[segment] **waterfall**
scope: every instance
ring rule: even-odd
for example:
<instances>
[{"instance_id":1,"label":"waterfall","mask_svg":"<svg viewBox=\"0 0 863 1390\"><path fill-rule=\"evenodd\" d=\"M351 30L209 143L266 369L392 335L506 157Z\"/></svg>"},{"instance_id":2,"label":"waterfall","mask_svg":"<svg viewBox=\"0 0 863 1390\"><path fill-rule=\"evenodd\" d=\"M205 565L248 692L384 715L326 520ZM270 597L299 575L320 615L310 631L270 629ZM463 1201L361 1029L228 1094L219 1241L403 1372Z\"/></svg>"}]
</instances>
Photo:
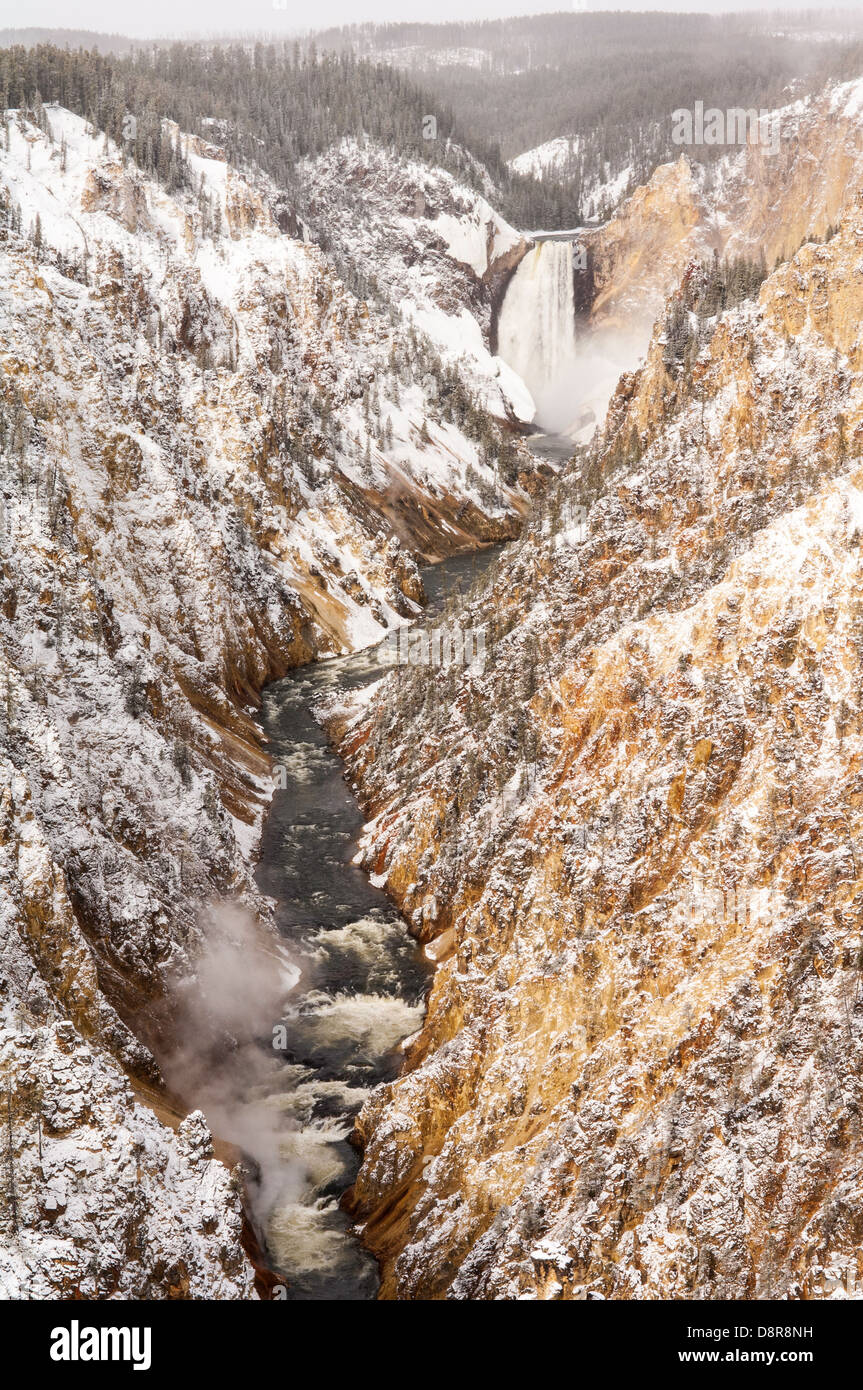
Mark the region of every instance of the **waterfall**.
<instances>
[{"instance_id":1,"label":"waterfall","mask_svg":"<svg viewBox=\"0 0 863 1390\"><path fill-rule=\"evenodd\" d=\"M498 328L498 352L500 357L519 374L528 387L535 402L537 422L548 429L563 430L570 426L576 414L577 404L575 375L576 343L573 281L572 242L549 240L539 243L520 263L509 285L500 313Z\"/></svg>"}]
</instances>

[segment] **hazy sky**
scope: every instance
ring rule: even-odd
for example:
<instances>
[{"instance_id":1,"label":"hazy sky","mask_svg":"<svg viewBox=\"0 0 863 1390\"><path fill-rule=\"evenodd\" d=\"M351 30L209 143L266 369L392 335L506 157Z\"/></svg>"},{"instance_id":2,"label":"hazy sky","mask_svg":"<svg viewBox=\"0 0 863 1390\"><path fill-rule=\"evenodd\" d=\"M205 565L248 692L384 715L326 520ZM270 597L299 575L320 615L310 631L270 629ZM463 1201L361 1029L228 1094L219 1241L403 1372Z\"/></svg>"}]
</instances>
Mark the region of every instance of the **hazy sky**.
<instances>
[{"instance_id":1,"label":"hazy sky","mask_svg":"<svg viewBox=\"0 0 863 1390\"><path fill-rule=\"evenodd\" d=\"M118 5L115 0L0 0L0 28L37 26L96 30L145 37L166 34L213 33L263 31L286 33L370 19L436 21L570 10L657 10L722 12L775 8L815 9L835 7L837 0L782 0L774 7L761 0L644 0L621 4L621 0L573 0L569 3L525 0L401 0L318 0L313 4L299 0L150 0L140 5Z\"/></svg>"}]
</instances>

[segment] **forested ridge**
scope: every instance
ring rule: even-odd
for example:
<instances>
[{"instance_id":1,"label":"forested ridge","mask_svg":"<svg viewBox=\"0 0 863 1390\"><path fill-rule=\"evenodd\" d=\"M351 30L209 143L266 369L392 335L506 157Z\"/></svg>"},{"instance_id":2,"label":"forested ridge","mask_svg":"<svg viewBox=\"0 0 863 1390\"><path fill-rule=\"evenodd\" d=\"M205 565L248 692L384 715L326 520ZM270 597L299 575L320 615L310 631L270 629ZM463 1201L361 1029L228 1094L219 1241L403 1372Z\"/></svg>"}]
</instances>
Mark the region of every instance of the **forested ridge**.
<instances>
[{"instance_id":1,"label":"forested ridge","mask_svg":"<svg viewBox=\"0 0 863 1390\"><path fill-rule=\"evenodd\" d=\"M651 13L552 14L495 21L436 24L357 25L323 32L315 38L320 47L386 60L409 71L452 109L460 122L469 117L474 140L498 145L506 160L558 137L570 137L570 146L541 202L529 186L520 191L525 204L523 226L572 226L572 206L579 207L579 220L609 215L622 193L646 181L657 165L680 155L671 138L671 112L703 100L706 106L772 108L833 81L858 76L863 69L863 16L850 11L718 16ZM629 168L629 183L604 199L601 186ZM698 148L698 160L718 158L725 146Z\"/></svg>"},{"instance_id":2,"label":"forested ridge","mask_svg":"<svg viewBox=\"0 0 863 1390\"><path fill-rule=\"evenodd\" d=\"M167 179L181 176L175 151L164 148L161 121L166 116L186 131L216 138L234 163L259 165L303 208L297 165L345 137L369 138L401 155L444 167L477 189L493 184L495 205L516 226L561 228L608 216L627 191L648 179L656 166L681 152L672 141L672 111L702 101L707 105L770 108L863 70L862 26L847 15L835 32L808 43L816 21L828 25L831 16L753 17L652 14L559 14L477 23L350 26L300 41L136 44L116 53L117 36L92 35L92 50L48 43L0 48L0 106L34 106L55 100L85 116L125 146L142 167ZM553 170L514 173L507 160L559 136L569 140ZM699 161L718 158L725 146L698 149ZM135 140L124 139L127 113L136 117ZM429 116L435 117L434 138L429 138Z\"/></svg>"},{"instance_id":3,"label":"forested ridge","mask_svg":"<svg viewBox=\"0 0 863 1390\"><path fill-rule=\"evenodd\" d=\"M680 154L671 139L673 110L695 104L770 108L822 86L827 77L856 76L863 68L863 46L852 30L818 43L807 43L805 17L777 31L759 18L648 14L559 14L471 24L354 26L299 41L132 44L126 53L110 51L115 39L92 36L100 51L45 43L0 49L0 106L28 106L55 100L79 113L120 142L127 113L136 117L136 137L124 145L142 167L167 179L180 176L176 152L164 147L160 121L167 116L186 131L216 138L234 163L259 165L304 208L296 166L344 137L372 139L396 153L446 168L477 189L492 185L499 211L518 227L565 227L608 215L627 190L648 179L657 165ZM515 173L506 161L526 150L562 135L570 141L553 171ZM698 159L717 158L724 146L699 148ZM434 138L429 138L429 116L435 117Z\"/></svg>"},{"instance_id":4,"label":"forested ridge","mask_svg":"<svg viewBox=\"0 0 863 1390\"><path fill-rule=\"evenodd\" d=\"M52 100L82 115L124 147L143 169L169 182L181 175L179 157L160 127L164 117L176 122L183 131L218 139L231 163L258 165L301 203L297 172L299 161L320 154L342 137L369 138L399 154L444 167L478 189L493 181L501 208L514 222L522 222L530 209L564 221L576 211L563 188L509 171L495 143L475 143L456 121L448 105L436 101L404 73L381 62L359 59L351 52L320 54L314 46L295 43L222 45L177 43L119 56L95 51L62 49L54 45L14 46L0 51L0 108L23 107L34 110ZM127 138L127 115L135 116L134 138ZM428 139L428 116L434 116L434 137Z\"/></svg>"}]
</instances>

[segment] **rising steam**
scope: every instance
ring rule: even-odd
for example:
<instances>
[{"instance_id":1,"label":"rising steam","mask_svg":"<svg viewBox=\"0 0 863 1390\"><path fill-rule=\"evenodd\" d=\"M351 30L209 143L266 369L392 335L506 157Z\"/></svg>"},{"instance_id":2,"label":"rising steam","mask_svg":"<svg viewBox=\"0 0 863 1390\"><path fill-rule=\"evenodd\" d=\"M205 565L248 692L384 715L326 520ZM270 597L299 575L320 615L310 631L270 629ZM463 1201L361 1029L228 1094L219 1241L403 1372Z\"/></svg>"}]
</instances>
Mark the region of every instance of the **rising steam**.
<instances>
[{"instance_id":1,"label":"rising steam","mask_svg":"<svg viewBox=\"0 0 863 1390\"><path fill-rule=\"evenodd\" d=\"M282 942L264 931L251 915L235 905L223 904L209 910L202 926L202 945L191 972L175 979L172 993L173 1011L172 1046L161 1062L167 1082L188 1103L202 1108L213 1133L243 1150L255 1163L257 1171L250 1177L249 1186L255 1219L262 1228L275 1201L300 1193L305 1175L299 1166L284 1157L285 1116L271 1098L278 1090L278 1073L285 1068L283 1059L272 1048L271 1026L283 1016L287 996L299 978L299 969L292 963Z\"/></svg>"}]
</instances>

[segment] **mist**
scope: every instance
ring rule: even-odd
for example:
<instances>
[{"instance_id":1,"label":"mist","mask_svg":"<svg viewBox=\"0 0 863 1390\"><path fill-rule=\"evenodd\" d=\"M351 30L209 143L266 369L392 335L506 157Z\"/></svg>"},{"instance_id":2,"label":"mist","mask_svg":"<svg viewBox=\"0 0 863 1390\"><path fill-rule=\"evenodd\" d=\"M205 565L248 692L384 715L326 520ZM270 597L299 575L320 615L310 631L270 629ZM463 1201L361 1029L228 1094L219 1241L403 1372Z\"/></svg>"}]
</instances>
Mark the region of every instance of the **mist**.
<instances>
[{"instance_id":1,"label":"mist","mask_svg":"<svg viewBox=\"0 0 863 1390\"><path fill-rule=\"evenodd\" d=\"M240 1148L256 1165L247 1183L255 1222L263 1230L272 1207L281 1198L292 1200L302 1189L304 1174L301 1166L283 1156L284 1133L291 1123L273 1098L279 1094L279 1074L288 1070L281 1056L272 1049L272 1031L284 1014L287 998L301 975L280 939L267 933L250 913L231 903L209 908L202 922L202 944L190 970L174 978L172 992L172 1044L160 1063L167 1082L187 1104L202 1108L213 1135Z\"/></svg>"},{"instance_id":2,"label":"mist","mask_svg":"<svg viewBox=\"0 0 863 1390\"><path fill-rule=\"evenodd\" d=\"M32 0L25 15L28 27L88 30L140 38L211 36L218 34L259 33L291 35L329 26L374 22L437 22L493 19L542 14L565 8L580 13L617 11L703 13L753 13L761 11L826 11L837 8L827 0L784 0L780 6L765 5L762 0L643 0L634 6L621 5L618 0L574 0L565 7L531 0L468 0L467 4L451 0L440 0L431 17L427 8L392 0L370 0L358 7L345 0L326 0L315 8L313 19L308 8L297 0L261 0L241 13L233 0L165 0L152 0L145 10L118 18L117 6L106 0ZM20 4L0 0L0 27L20 25L23 17Z\"/></svg>"},{"instance_id":3,"label":"mist","mask_svg":"<svg viewBox=\"0 0 863 1390\"><path fill-rule=\"evenodd\" d=\"M574 358L566 373L549 385L543 395L539 422L546 428L575 438L591 434L595 424L602 425L612 395L622 374L636 370L649 345L652 328L646 321L641 327L634 326L625 330L610 327L591 331L583 337L577 338Z\"/></svg>"}]
</instances>

